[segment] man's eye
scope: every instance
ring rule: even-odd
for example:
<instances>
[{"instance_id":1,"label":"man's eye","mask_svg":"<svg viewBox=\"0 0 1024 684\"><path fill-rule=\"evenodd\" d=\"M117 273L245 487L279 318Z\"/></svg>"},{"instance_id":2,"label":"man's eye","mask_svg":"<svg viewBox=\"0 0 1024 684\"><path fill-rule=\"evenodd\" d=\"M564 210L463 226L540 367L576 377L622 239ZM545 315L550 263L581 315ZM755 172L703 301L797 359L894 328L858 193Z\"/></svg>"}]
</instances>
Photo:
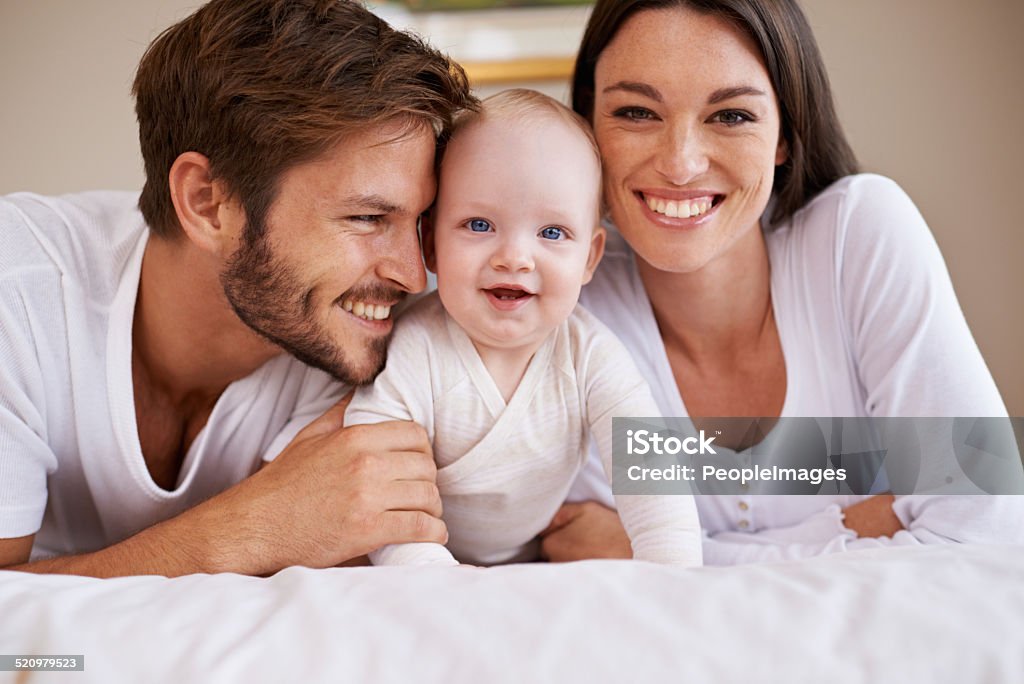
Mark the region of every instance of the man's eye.
<instances>
[{"instance_id":1,"label":"man's eye","mask_svg":"<svg viewBox=\"0 0 1024 684\"><path fill-rule=\"evenodd\" d=\"M350 217L350 219L357 222L370 223L377 223L382 219L382 215L356 215Z\"/></svg>"},{"instance_id":2,"label":"man's eye","mask_svg":"<svg viewBox=\"0 0 1024 684\"><path fill-rule=\"evenodd\" d=\"M542 229L539 234L542 237L549 240L561 240L564 236L564 231L562 228L555 226L549 226Z\"/></svg>"},{"instance_id":3,"label":"man's eye","mask_svg":"<svg viewBox=\"0 0 1024 684\"><path fill-rule=\"evenodd\" d=\"M491 224L487 220L481 219L472 219L467 224L471 231L476 232L487 232L491 230Z\"/></svg>"},{"instance_id":4,"label":"man's eye","mask_svg":"<svg viewBox=\"0 0 1024 684\"><path fill-rule=\"evenodd\" d=\"M623 107L616 110L613 114L616 118L623 118L632 121L645 121L655 119L654 113L647 109L640 107Z\"/></svg>"}]
</instances>

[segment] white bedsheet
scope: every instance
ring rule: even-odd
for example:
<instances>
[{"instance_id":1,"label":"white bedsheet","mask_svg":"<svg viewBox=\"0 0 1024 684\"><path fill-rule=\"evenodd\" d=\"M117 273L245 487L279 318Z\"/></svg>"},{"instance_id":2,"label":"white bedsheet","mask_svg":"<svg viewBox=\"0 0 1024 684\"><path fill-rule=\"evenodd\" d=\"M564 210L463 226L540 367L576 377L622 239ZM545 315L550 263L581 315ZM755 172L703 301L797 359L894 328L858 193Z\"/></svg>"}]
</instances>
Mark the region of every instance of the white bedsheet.
<instances>
[{"instance_id":1,"label":"white bedsheet","mask_svg":"<svg viewBox=\"0 0 1024 684\"><path fill-rule=\"evenodd\" d=\"M678 569L625 561L594 561L564 565L519 565L487 569L411 567L316 570L292 568L266 580L230 575L105 580L0 572L0 654L85 654L84 673L0 673L0 682L415 682L650 681L724 682L1024 682L1024 548L954 545L855 552L800 562L730 568Z\"/></svg>"}]
</instances>

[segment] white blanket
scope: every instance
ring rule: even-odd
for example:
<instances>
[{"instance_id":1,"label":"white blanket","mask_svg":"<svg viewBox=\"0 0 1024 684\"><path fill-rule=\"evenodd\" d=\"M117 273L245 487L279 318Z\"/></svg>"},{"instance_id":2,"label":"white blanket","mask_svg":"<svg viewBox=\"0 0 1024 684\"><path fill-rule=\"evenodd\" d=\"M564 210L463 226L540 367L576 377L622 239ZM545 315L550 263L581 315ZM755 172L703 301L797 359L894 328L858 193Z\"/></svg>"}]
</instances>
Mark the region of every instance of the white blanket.
<instances>
[{"instance_id":1,"label":"white blanket","mask_svg":"<svg viewBox=\"0 0 1024 684\"><path fill-rule=\"evenodd\" d=\"M563 565L520 565L490 568L407 567L316 570L292 568L266 580L239 576L138 577L110 580L0 572L0 654L84 654L85 673L37 673L25 679L0 671L0 682L491 682L573 681L803 682L1020 682L1024 676L1024 548L953 545L855 552L805 561L757 566L688 570L627 561L593 561Z\"/></svg>"}]
</instances>

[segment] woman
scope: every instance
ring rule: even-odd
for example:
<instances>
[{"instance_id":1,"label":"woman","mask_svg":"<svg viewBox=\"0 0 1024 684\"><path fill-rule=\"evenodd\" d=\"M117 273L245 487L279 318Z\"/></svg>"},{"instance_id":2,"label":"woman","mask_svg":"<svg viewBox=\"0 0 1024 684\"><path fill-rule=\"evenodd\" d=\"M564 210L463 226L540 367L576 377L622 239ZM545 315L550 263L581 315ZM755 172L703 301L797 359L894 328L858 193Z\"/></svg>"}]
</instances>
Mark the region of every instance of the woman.
<instances>
[{"instance_id":1,"label":"woman","mask_svg":"<svg viewBox=\"0 0 1024 684\"><path fill-rule=\"evenodd\" d=\"M592 122L605 164L605 192L610 221L620 230L583 300L629 346L666 416L1003 416L1007 413L958 305L940 253L920 214L896 184L878 176L856 174L856 160L839 126L823 64L805 17L792 0L598 0L583 39L573 83L573 108ZM697 496L705 535L705 563L718 564L800 557L853 548L952 541L1005 541L1024 537L1020 497L818 496ZM552 560L629 556L629 545L613 513L594 501L564 506L544 535L543 550ZM576 487L580 497L608 501L607 485L595 486L594 469Z\"/></svg>"}]
</instances>

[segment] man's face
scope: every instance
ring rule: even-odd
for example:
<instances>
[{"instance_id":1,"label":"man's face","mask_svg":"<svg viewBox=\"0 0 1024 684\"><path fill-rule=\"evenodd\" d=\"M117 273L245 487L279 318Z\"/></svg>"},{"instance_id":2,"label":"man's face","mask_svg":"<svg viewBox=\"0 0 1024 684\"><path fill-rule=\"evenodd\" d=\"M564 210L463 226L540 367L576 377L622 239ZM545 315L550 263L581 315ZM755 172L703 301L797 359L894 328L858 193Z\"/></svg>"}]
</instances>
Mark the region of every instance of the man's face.
<instances>
[{"instance_id":1,"label":"man's face","mask_svg":"<svg viewBox=\"0 0 1024 684\"><path fill-rule=\"evenodd\" d=\"M252 243L242 240L220 277L228 301L245 324L302 361L322 369L349 385L369 383L383 366L388 336L393 328L391 310L407 293L421 291L426 285L417 232L418 219L434 199L435 185L433 166L436 139L426 127L392 141L403 130L399 126L384 126L350 137L317 160L291 168L281 176L277 197L267 214L265 235Z\"/></svg>"}]
</instances>

